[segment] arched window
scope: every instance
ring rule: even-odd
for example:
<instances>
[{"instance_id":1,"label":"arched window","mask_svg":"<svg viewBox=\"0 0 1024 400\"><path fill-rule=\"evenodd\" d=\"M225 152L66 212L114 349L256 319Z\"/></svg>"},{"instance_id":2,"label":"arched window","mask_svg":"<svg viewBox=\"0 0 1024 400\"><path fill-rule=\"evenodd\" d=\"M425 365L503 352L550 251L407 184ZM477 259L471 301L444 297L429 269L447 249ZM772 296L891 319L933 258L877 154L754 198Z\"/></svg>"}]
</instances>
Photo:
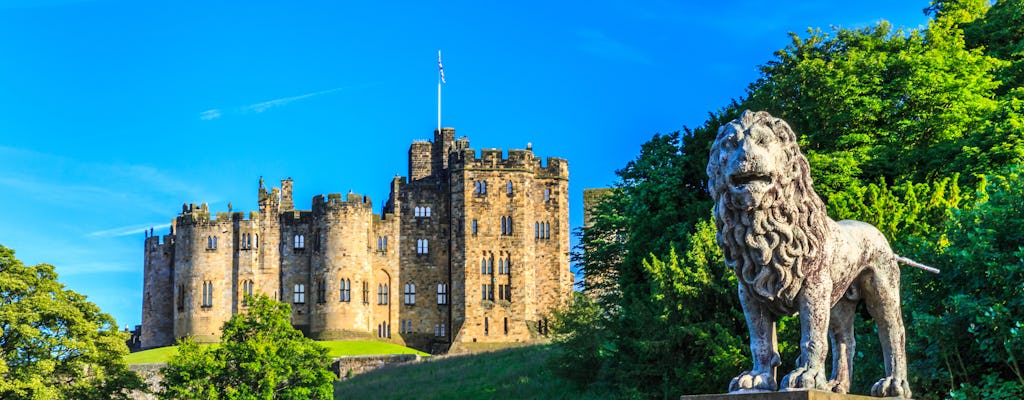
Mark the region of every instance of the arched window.
<instances>
[{"instance_id":1,"label":"arched window","mask_svg":"<svg viewBox=\"0 0 1024 400\"><path fill-rule=\"evenodd\" d=\"M507 185L507 195L512 195L513 193L513 185L512 181L508 181L506 187Z\"/></svg>"},{"instance_id":2,"label":"arched window","mask_svg":"<svg viewBox=\"0 0 1024 400\"><path fill-rule=\"evenodd\" d=\"M471 222L471 232L474 236L475 235L478 233L478 221L475 219L474 218Z\"/></svg>"},{"instance_id":3,"label":"arched window","mask_svg":"<svg viewBox=\"0 0 1024 400\"><path fill-rule=\"evenodd\" d=\"M204 281L202 285L202 291L201 306L205 308L206 307L212 307L213 303L213 286L212 281Z\"/></svg>"},{"instance_id":4,"label":"arched window","mask_svg":"<svg viewBox=\"0 0 1024 400\"><path fill-rule=\"evenodd\" d=\"M544 200L545 202L549 202L551 198L551 190L550 188L546 188L545 190L544 188Z\"/></svg>"},{"instance_id":5,"label":"arched window","mask_svg":"<svg viewBox=\"0 0 1024 400\"><path fill-rule=\"evenodd\" d=\"M350 280L346 279L340 279L340 302L350 302L351 297L351 293Z\"/></svg>"},{"instance_id":6,"label":"arched window","mask_svg":"<svg viewBox=\"0 0 1024 400\"><path fill-rule=\"evenodd\" d=\"M294 238L294 249L304 249L304 235L295 235Z\"/></svg>"},{"instance_id":7,"label":"arched window","mask_svg":"<svg viewBox=\"0 0 1024 400\"><path fill-rule=\"evenodd\" d=\"M417 254L428 254L429 248L429 244L428 239L418 239L417 242Z\"/></svg>"},{"instance_id":8,"label":"arched window","mask_svg":"<svg viewBox=\"0 0 1024 400\"><path fill-rule=\"evenodd\" d=\"M486 255L481 258L481 274L487 274L487 260Z\"/></svg>"}]
</instances>

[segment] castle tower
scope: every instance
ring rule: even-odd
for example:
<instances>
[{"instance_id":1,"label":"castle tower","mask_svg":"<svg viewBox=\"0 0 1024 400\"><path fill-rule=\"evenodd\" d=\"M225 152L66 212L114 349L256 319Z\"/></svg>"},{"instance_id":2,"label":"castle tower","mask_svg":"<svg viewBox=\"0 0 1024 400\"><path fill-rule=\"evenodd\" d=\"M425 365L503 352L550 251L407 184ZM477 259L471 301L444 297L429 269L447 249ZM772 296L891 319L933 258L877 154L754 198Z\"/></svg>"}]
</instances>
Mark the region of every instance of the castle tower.
<instances>
[{"instance_id":1,"label":"castle tower","mask_svg":"<svg viewBox=\"0 0 1024 400\"><path fill-rule=\"evenodd\" d=\"M314 294L310 320L310 335L316 338L327 339L349 338L367 332L381 320L391 322L388 312L381 313L375 303L363 298L361 289L364 283L375 289L379 285L394 286L390 280L378 279L367 245L371 240L372 216L372 203L369 198L356 194L348 194L344 201L341 194L330 194L326 199L322 196L313 197L313 223L318 234L316 238L321 244L314 246L311 269ZM353 287L358 289L353 296Z\"/></svg>"},{"instance_id":2,"label":"castle tower","mask_svg":"<svg viewBox=\"0 0 1024 400\"><path fill-rule=\"evenodd\" d=\"M173 277L174 270L172 262L174 257L173 235L164 236L161 243L161 237L147 234L145 241L144 260L143 311L140 338L140 349L146 349L166 346L174 344L173 327L174 310Z\"/></svg>"},{"instance_id":3,"label":"castle tower","mask_svg":"<svg viewBox=\"0 0 1024 400\"><path fill-rule=\"evenodd\" d=\"M177 232L175 241L174 264L175 301L174 337L192 336L199 342L216 342L220 336L220 328L230 317L234 311L235 287L233 264L234 252L232 222L228 213L220 213L215 219L211 219L208 206L204 203L199 206L191 205L176 221Z\"/></svg>"}]
</instances>

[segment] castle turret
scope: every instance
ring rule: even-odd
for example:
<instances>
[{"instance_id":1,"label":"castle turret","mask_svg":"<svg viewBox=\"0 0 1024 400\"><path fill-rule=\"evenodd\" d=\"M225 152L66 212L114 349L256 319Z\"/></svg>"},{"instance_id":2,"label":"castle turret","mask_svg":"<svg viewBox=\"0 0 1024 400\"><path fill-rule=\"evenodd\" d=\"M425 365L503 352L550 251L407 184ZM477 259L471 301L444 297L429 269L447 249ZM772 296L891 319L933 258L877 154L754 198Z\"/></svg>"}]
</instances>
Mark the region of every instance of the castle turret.
<instances>
[{"instance_id":1,"label":"castle turret","mask_svg":"<svg viewBox=\"0 0 1024 400\"><path fill-rule=\"evenodd\" d=\"M174 344L173 327L174 316L173 267L172 263L174 256L173 235L164 236L161 243L161 237L147 234L144 244L145 248L144 253L143 311L140 338L140 349L146 349L165 346Z\"/></svg>"},{"instance_id":2,"label":"castle turret","mask_svg":"<svg viewBox=\"0 0 1024 400\"><path fill-rule=\"evenodd\" d=\"M311 336L323 339L335 339L352 337L356 333L369 332L378 319L389 320L387 306L379 310L378 298L363 299L362 288L365 283L375 295L379 284L391 286L391 282L375 279L368 246L371 242L372 212L372 203L368 197L350 193L344 198L339 194L329 194L325 200L322 196L313 197L313 223L319 233L311 262L312 287L309 331Z\"/></svg>"}]
</instances>

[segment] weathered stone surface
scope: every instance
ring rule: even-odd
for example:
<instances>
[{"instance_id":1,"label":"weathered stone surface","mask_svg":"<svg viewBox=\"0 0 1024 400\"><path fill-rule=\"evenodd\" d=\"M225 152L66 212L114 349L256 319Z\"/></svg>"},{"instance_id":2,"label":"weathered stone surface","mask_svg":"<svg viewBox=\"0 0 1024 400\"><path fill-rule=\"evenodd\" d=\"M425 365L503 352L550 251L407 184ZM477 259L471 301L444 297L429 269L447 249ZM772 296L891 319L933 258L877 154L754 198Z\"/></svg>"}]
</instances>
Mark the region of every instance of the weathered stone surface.
<instances>
[{"instance_id":1,"label":"weathered stone surface","mask_svg":"<svg viewBox=\"0 0 1024 400\"><path fill-rule=\"evenodd\" d=\"M850 387L854 345L853 319L858 301L864 300L878 326L886 374L872 389L873 396L910 397L911 393L907 380L904 326L902 320L899 296L900 271L897 262L904 259L894 254L884 236L874 226L858 221L834 221L826 215L824 203L813 190L808 161L798 149L796 135L785 122L766 113L747 111L721 128L712 146L707 169L709 190L714 200L718 239L727 263L738 275L740 300L749 326L754 367L733 379L729 386L730 391L750 389L774 390L778 387L794 389L821 389L846 393ZM776 369L781 363L777 348L775 326L778 317L798 312L801 324L801 353L796 368L777 383ZM834 344L832 376L826 378L825 367L830 338Z\"/></svg>"},{"instance_id":2,"label":"weathered stone surface","mask_svg":"<svg viewBox=\"0 0 1024 400\"><path fill-rule=\"evenodd\" d=\"M218 340L222 324L245 307L243 301L247 288L292 304L292 324L314 339L374 338L408 345L427 351L443 350L458 342L526 342L545 332L548 310L569 300L574 278L569 268L568 167L564 159L535 157L532 150L509 150L506 158L500 149L482 149L479 158L465 137L455 141L453 128L436 131L433 141L414 141L409 150L409 179L394 177L382 215L374 214L371 199L357 194L314 196L310 210L294 210L292 179L281 180L281 188L266 189L261 178L258 193L259 212L211 214L207 204L186 205L172 224L172 233L161 238L146 236L142 349L170 345L179 337L192 336L203 343ZM438 285L448 289L444 301L439 302ZM481 270L481 261L493 259L490 269Z\"/></svg>"},{"instance_id":3,"label":"weathered stone surface","mask_svg":"<svg viewBox=\"0 0 1024 400\"><path fill-rule=\"evenodd\" d=\"M814 390L803 390L799 391L772 392L746 393L714 394L681 396L679 400L863 400L876 399L875 397L871 397L855 395L834 393L830 392Z\"/></svg>"}]
</instances>

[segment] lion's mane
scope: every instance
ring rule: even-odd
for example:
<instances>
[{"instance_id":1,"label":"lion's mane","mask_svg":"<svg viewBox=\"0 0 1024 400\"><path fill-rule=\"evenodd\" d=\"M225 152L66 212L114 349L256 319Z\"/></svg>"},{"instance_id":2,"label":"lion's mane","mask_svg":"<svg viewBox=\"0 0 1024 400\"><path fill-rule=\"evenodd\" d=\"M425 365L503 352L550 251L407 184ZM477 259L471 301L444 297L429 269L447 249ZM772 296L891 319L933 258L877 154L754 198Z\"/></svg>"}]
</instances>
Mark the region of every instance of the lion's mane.
<instances>
[{"instance_id":1,"label":"lion's mane","mask_svg":"<svg viewBox=\"0 0 1024 400\"><path fill-rule=\"evenodd\" d=\"M823 253L822 248L830 220L827 216L824 204L813 189L808 161L799 150L795 134L784 120L772 117L768 113L745 111L739 119L732 121L721 128L712 146L707 170L709 178L708 186L715 203L714 213L718 230L717 239L722 248L726 262L735 272L739 280L754 297L767 301L777 313L790 314L797 310L794 300L803 285L805 277L821 268ZM730 171L723 170L729 167L721 164L720 152L727 151L720 143L735 131L749 133L751 129L769 129L774 139L782 142L786 157L786 165L771 172L774 184L754 209L744 210L733 197L728 187Z\"/></svg>"}]
</instances>

